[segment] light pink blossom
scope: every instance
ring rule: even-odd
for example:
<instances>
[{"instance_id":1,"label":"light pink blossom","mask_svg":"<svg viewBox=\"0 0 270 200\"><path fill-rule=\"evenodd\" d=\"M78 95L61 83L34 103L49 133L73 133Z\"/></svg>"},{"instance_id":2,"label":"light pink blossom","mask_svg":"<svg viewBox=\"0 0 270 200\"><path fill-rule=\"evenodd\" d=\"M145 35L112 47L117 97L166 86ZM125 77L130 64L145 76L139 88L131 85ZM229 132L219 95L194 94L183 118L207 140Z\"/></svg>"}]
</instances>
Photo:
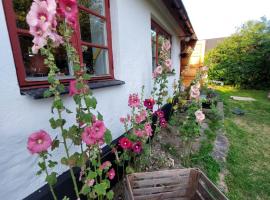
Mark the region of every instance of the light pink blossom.
<instances>
[{"instance_id":1,"label":"light pink blossom","mask_svg":"<svg viewBox=\"0 0 270 200\"><path fill-rule=\"evenodd\" d=\"M136 93L132 94L129 95L128 106L132 108L139 107L140 105L140 100L138 94L134 94Z\"/></svg>"},{"instance_id":2,"label":"light pink blossom","mask_svg":"<svg viewBox=\"0 0 270 200\"><path fill-rule=\"evenodd\" d=\"M162 50L165 51L169 51L171 47L171 44L169 40L168 40L164 41L164 42L162 46Z\"/></svg>"},{"instance_id":3,"label":"light pink blossom","mask_svg":"<svg viewBox=\"0 0 270 200\"><path fill-rule=\"evenodd\" d=\"M88 179L90 180L86 180L85 182L88 187L90 187L94 185L95 181L94 179Z\"/></svg>"},{"instance_id":4,"label":"light pink blossom","mask_svg":"<svg viewBox=\"0 0 270 200\"><path fill-rule=\"evenodd\" d=\"M144 135L144 131L142 130L135 130L134 132L137 137L143 137Z\"/></svg>"},{"instance_id":5,"label":"light pink blossom","mask_svg":"<svg viewBox=\"0 0 270 200\"><path fill-rule=\"evenodd\" d=\"M124 117L120 117L120 122L124 124L126 122L126 118Z\"/></svg>"},{"instance_id":6,"label":"light pink blossom","mask_svg":"<svg viewBox=\"0 0 270 200\"><path fill-rule=\"evenodd\" d=\"M148 135L148 137L152 136L152 128L150 123L146 123L144 126L144 129L147 137Z\"/></svg>"},{"instance_id":7,"label":"light pink blossom","mask_svg":"<svg viewBox=\"0 0 270 200\"><path fill-rule=\"evenodd\" d=\"M98 144L100 145L104 143L104 135L106 131L106 128L103 122L104 121L97 120L96 123L95 121L91 127L87 127L85 128L83 133L82 134L82 139L87 145L91 145Z\"/></svg>"},{"instance_id":8,"label":"light pink blossom","mask_svg":"<svg viewBox=\"0 0 270 200\"><path fill-rule=\"evenodd\" d=\"M198 87L196 85L192 85L194 86L191 86L190 93L190 97L195 99L199 99L200 95L200 91Z\"/></svg>"},{"instance_id":9,"label":"light pink blossom","mask_svg":"<svg viewBox=\"0 0 270 200\"><path fill-rule=\"evenodd\" d=\"M49 134L43 130L40 130L40 131L33 133L29 136L27 144L27 148L32 154L37 153L41 153L47 151L48 149L52 144L52 140Z\"/></svg>"},{"instance_id":10,"label":"light pink blossom","mask_svg":"<svg viewBox=\"0 0 270 200\"><path fill-rule=\"evenodd\" d=\"M170 69L172 64L172 63L171 59L166 59L164 64L165 64L166 67Z\"/></svg>"},{"instance_id":11,"label":"light pink blossom","mask_svg":"<svg viewBox=\"0 0 270 200\"><path fill-rule=\"evenodd\" d=\"M99 168L99 169L103 170L107 168L110 168L112 165L110 161L106 161L103 163L102 164Z\"/></svg>"},{"instance_id":12,"label":"light pink blossom","mask_svg":"<svg viewBox=\"0 0 270 200\"><path fill-rule=\"evenodd\" d=\"M202 122L205 118L205 117L204 113L200 110L198 110L195 112L196 120L198 123L202 123Z\"/></svg>"}]
</instances>

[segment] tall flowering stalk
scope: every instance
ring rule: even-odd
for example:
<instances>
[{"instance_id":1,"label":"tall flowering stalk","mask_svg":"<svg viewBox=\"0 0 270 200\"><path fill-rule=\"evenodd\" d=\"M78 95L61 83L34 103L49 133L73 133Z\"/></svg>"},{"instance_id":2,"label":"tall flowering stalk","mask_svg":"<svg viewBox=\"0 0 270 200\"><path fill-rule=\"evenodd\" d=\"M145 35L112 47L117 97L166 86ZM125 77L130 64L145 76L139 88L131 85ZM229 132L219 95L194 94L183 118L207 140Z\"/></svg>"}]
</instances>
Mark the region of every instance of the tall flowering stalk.
<instances>
[{"instance_id":1,"label":"tall flowering stalk","mask_svg":"<svg viewBox=\"0 0 270 200\"><path fill-rule=\"evenodd\" d=\"M33 42L34 44L32 49L34 54L40 52L45 58L45 63L50 69L48 76L48 81L50 85L49 89L45 92L44 96L48 97L53 96L52 112L56 111L56 116L50 119L50 124L53 129L59 129L61 137L57 136L50 144L45 146L45 140L38 139L33 143L37 145L44 144L44 150L35 151L31 142L31 135L28 143L28 149L32 152L38 153L43 160L42 165L40 164L41 170L46 172L47 176L46 180L48 182L54 198L57 199L52 187L56 181L56 173L53 172L49 175L46 164L46 160L48 156L48 147L52 145L52 150L58 147L59 143L63 144L66 153L66 157L61 158L61 163L68 166L74 186L74 190L78 200L81 196L85 196L89 199L101 199L105 198L109 199L113 199L113 192L108 190L110 187L110 181L115 177L115 171L108 162L101 164L101 153L100 145L105 143L110 144L112 136L110 132L105 126L102 115L98 112L97 117L93 112L96 108L97 101L93 96L87 84L90 77L85 70L80 64L78 55L75 49L70 42L73 31L77 25L76 20L78 11L76 0L59 0L57 5L54 0L35 0L26 18L30 28L30 32L34 37ZM64 111L69 114L72 112L64 106L64 102L60 95L65 89L63 84L61 84L57 77L57 73L59 70L56 65L53 53L53 49L58 47L61 44L66 50L70 62L73 66L75 80L70 82L70 96L72 96L76 105L76 123L72 126L68 128L65 127L66 120L62 116ZM79 180L83 182L83 187L80 189L77 184L73 170L75 166L80 167L81 169ZM69 141L76 146L80 146L80 152L70 153L68 146ZM54 167L57 163L49 160L49 166Z\"/></svg>"}]
</instances>

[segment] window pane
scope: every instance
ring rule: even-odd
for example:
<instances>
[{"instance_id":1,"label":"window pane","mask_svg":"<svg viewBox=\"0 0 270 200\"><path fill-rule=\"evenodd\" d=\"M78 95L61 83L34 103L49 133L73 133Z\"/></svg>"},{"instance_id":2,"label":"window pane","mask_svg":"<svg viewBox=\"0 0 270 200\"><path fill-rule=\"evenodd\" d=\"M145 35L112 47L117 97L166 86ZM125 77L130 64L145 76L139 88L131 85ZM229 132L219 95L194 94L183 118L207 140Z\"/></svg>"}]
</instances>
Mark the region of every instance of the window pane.
<instances>
[{"instance_id":1,"label":"window pane","mask_svg":"<svg viewBox=\"0 0 270 200\"><path fill-rule=\"evenodd\" d=\"M156 32L155 30L151 30L151 35L152 49L152 65L153 71L156 67Z\"/></svg>"},{"instance_id":2,"label":"window pane","mask_svg":"<svg viewBox=\"0 0 270 200\"><path fill-rule=\"evenodd\" d=\"M87 47L89 48L83 47L83 60L86 67L88 73L96 76L105 75L109 74L109 67L108 50L104 49L96 48Z\"/></svg>"},{"instance_id":3,"label":"window pane","mask_svg":"<svg viewBox=\"0 0 270 200\"><path fill-rule=\"evenodd\" d=\"M14 11L16 15L16 23L18 28L24 29L28 29L28 26L26 22L26 16L28 12L33 1L34 0L13 0L13 5Z\"/></svg>"},{"instance_id":4,"label":"window pane","mask_svg":"<svg viewBox=\"0 0 270 200\"><path fill-rule=\"evenodd\" d=\"M159 56L162 49L162 44L163 44L165 40L169 40L169 38L167 36L163 35L158 35L158 54ZM159 58L158 60L158 64L161 64L161 60ZM169 57L171 57L171 54L170 56L171 52L169 52Z\"/></svg>"},{"instance_id":5,"label":"window pane","mask_svg":"<svg viewBox=\"0 0 270 200\"><path fill-rule=\"evenodd\" d=\"M79 20L80 20L80 24L81 38L83 41L92 43L106 46L107 45L106 40L107 37L106 32L106 25L105 21L99 18L87 13L83 11L80 11Z\"/></svg>"},{"instance_id":6,"label":"window pane","mask_svg":"<svg viewBox=\"0 0 270 200\"><path fill-rule=\"evenodd\" d=\"M40 77L47 77L49 70L49 68L45 65L44 64L44 58L40 55L33 55L31 52L32 42L32 38L28 36L24 36L20 35L19 37L20 45L22 53L26 75L27 78L36 80L45 80L47 79L37 78ZM67 56L65 51L63 48L59 48L55 50L54 55L55 53L56 64L60 70L58 74L61 77L63 77L70 74L69 65L68 66Z\"/></svg>"},{"instance_id":7,"label":"window pane","mask_svg":"<svg viewBox=\"0 0 270 200\"><path fill-rule=\"evenodd\" d=\"M100 14L100 15L104 15L104 0L80 0L77 2L83 6L92 10Z\"/></svg>"}]
</instances>

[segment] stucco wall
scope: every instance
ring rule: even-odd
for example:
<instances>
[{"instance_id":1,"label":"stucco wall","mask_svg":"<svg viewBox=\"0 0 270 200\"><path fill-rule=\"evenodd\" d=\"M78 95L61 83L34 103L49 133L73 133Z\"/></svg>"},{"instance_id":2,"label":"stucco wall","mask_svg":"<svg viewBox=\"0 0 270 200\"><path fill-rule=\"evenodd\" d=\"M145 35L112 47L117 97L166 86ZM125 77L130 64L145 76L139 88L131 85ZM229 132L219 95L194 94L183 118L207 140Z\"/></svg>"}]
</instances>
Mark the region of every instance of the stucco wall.
<instances>
[{"instance_id":1,"label":"stucco wall","mask_svg":"<svg viewBox=\"0 0 270 200\"><path fill-rule=\"evenodd\" d=\"M115 78L125 81L126 85L94 90L94 94L97 98L98 102L98 110L104 115L104 119L107 126L112 131L114 139L123 133L123 129L119 122L119 117L126 114L128 110L127 104L128 94L134 92L140 92L141 85L145 85L146 98L150 95L151 85L152 64L151 53L151 27L150 22L152 17L162 24L167 31L173 35L172 42L172 54L173 66L176 70L176 75L170 77L170 85L179 76L179 64L180 42L177 36L177 25L159 1L145 0L111 0L111 10L112 30L113 50L115 74ZM44 176L39 177L35 176L37 169L36 164L38 160L36 156L31 156L26 148L27 136L34 131L41 129L47 130L54 137L55 131L50 128L48 120L51 116L50 107L52 99L34 100L27 96L21 96L20 93L14 63L1 0L0 7L0 61L0 89L1 93L0 104L0 192L1 199L10 200L22 199L36 190L44 184ZM65 105L74 111L72 99L66 95L64 98ZM56 160L60 158L63 151L60 149L53 153ZM67 170L64 166L56 169L59 174ZM68 123L74 121L74 115L67 115ZM163 8L162 14L160 8Z\"/></svg>"}]
</instances>

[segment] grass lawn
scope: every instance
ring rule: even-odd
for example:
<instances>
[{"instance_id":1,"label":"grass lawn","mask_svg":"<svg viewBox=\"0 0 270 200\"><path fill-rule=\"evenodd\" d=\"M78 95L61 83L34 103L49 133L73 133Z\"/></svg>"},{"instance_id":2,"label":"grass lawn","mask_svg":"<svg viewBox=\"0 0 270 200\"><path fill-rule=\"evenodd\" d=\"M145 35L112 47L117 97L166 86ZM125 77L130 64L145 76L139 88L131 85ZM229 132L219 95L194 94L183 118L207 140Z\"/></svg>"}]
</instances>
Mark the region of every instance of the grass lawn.
<instances>
[{"instance_id":1,"label":"grass lawn","mask_svg":"<svg viewBox=\"0 0 270 200\"><path fill-rule=\"evenodd\" d=\"M226 182L230 192L226 195L232 200L266 200L270 199L270 100L267 99L267 91L245 90L240 90L227 86L225 87L218 87L216 88L220 94L225 104L225 125L226 133L230 143L230 147L227 159L226 167L230 173L226 176ZM238 96L246 96L255 98L258 101L252 102L235 101L229 98L231 95ZM238 107L247 113L243 116L239 116L232 114L231 110Z\"/></svg>"}]
</instances>

